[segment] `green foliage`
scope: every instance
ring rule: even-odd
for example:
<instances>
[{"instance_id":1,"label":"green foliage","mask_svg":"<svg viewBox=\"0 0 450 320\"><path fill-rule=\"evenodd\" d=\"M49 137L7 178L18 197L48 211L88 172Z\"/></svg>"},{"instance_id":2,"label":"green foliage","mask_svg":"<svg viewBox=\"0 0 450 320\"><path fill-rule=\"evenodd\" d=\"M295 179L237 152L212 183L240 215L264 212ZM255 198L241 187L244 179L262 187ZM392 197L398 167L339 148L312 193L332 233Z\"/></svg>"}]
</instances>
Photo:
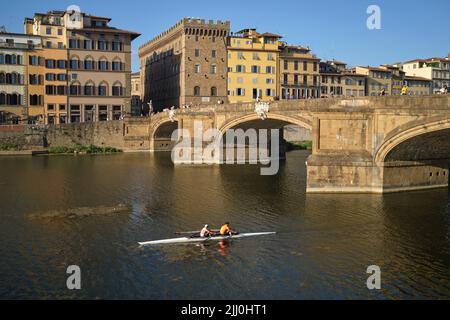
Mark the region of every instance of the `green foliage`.
<instances>
[{"instance_id":1,"label":"green foliage","mask_svg":"<svg viewBox=\"0 0 450 320\"><path fill-rule=\"evenodd\" d=\"M0 151L16 151L20 149L18 145L17 144L9 143L0 143Z\"/></svg>"},{"instance_id":2,"label":"green foliage","mask_svg":"<svg viewBox=\"0 0 450 320\"><path fill-rule=\"evenodd\" d=\"M118 153L122 152L121 150L111 147L98 147L93 145L85 146L79 145L77 145L72 147L54 146L49 148L49 153L52 154L101 154L114 153Z\"/></svg>"},{"instance_id":3,"label":"green foliage","mask_svg":"<svg viewBox=\"0 0 450 320\"><path fill-rule=\"evenodd\" d=\"M302 142L287 142L287 149L288 151L301 150L312 150L312 141L304 141Z\"/></svg>"}]
</instances>

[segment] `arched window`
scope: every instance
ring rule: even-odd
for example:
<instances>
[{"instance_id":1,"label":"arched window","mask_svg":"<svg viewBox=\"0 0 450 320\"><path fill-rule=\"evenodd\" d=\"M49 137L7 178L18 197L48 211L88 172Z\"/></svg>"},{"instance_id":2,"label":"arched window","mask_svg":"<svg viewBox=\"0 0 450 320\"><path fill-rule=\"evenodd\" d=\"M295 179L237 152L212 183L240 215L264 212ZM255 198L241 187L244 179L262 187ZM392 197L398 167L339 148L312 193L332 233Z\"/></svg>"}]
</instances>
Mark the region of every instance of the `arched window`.
<instances>
[{"instance_id":1,"label":"arched window","mask_svg":"<svg viewBox=\"0 0 450 320\"><path fill-rule=\"evenodd\" d=\"M116 82L116 84L115 82L112 88L112 96L122 96L123 94L123 88L121 83L120 82Z\"/></svg>"},{"instance_id":2,"label":"arched window","mask_svg":"<svg viewBox=\"0 0 450 320\"><path fill-rule=\"evenodd\" d=\"M5 59L4 54L0 54L0 64L4 64L5 63Z\"/></svg>"},{"instance_id":3,"label":"arched window","mask_svg":"<svg viewBox=\"0 0 450 320\"><path fill-rule=\"evenodd\" d=\"M218 65L215 64L211 65L211 74L217 74L217 66Z\"/></svg>"},{"instance_id":4,"label":"arched window","mask_svg":"<svg viewBox=\"0 0 450 320\"><path fill-rule=\"evenodd\" d=\"M217 88L215 87L211 87L211 96L215 97L216 95L217 97Z\"/></svg>"},{"instance_id":5,"label":"arched window","mask_svg":"<svg viewBox=\"0 0 450 320\"><path fill-rule=\"evenodd\" d=\"M91 96L95 95L95 84L91 81L89 81L85 84L84 89L84 95L87 96Z\"/></svg>"},{"instance_id":6,"label":"arched window","mask_svg":"<svg viewBox=\"0 0 450 320\"><path fill-rule=\"evenodd\" d=\"M8 84L12 84L12 74L8 73L6 75L6 79L5 83Z\"/></svg>"},{"instance_id":7,"label":"arched window","mask_svg":"<svg viewBox=\"0 0 450 320\"><path fill-rule=\"evenodd\" d=\"M7 97L6 93L2 92L0 94L0 105L5 105L7 101L6 99Z\"/></svg>"},{"instance_id":8,"label":"arched window","mask_svg":"<svg viewBox=\"0 0 450 320\"><path fill-rule=\"evenodd\" d=\"M73 96L76 96L81 95L81 85L79 81L75 81L71 83L69 89L69 94Z\"/></svg>"},{"instance_id":9,"label":"arched window","mask_svg":"<svg viewBox=\"0 0 450 320\"><path fill-rule=\"evenodd\" d=\"M108 71L109 69L109 64L108 60L104 57L103 57L99 59L98 66L98 70L103 71Z\"/></svg>"},{"instance_id":10,"label":"arched window","mask_svg":"<svg viewBox=\"0 0 450 320\"><path fill-rule=\"evenodd\" d=\"M72 56L69 60L69 68L73 70L76 70L80 68L80 60L78 56Z\"/></svg>"},{"instance_id":11,"label":"arched window","mask_svg":"<svg viewBox=\"0 0 450 320\"><path fill-rule=\"evenodd\" d=\"M200 96L201 93L200 88L199 86L195 86L194 89L194 96Z\"/></svg>"},{"instance_id":12,"label":"arched window","mask_svg":"<svg viewBox=\"0 0 450 320\"><path fill-rule=\"evenodd\" d=\"M12 73L11 76L11 84L18 84L18 74L16 73Z\"/></svg>"},{"instance_id":13,"label":"arched window","mask_svg":"<svg viewBox=\"0 0 450 320\"><path fill-rule=\"evenodd\" d=\"M106 82L102 82L102 84L101 82L98 88L98 95L101 96L108 96L108 84Z\"/></svg>"},{"instance_id":14,"label":"arched window","mask_svg":"<svg viewBox=\"0 0 450 320\"><path fill-rule=\"evenodd\" d=\"M11 64L12 59L11 55L7 54L6 56L5 54L5 64Z\"/></svg>"},{"instance_id":15,"label":"arched window","mask_svg":"<svg viewBox=\"0 0 450 320\"><path fill-rule=\"evenodd\" d=\"M92 57L90 56L89 56L85 58L84 65L84 69L87 70L94 70L94 61Z\"/></svg>"},{"instance_id":16,"label":"arched window","mask_svg":"<svg viewBox=\"0 0 450 320\"><path fill-rule=\"evenodd\" d=\"M3 73L0 73L0 84L4 84L6 80L6 78L5 73L1 72Z\"/></svg>"},{"instance_id":17,"label":"arched window","mask_svg":"<svg viewBox=\"0 0 450 320\"><path fill-rule=\"evenodd\" d=\"M115 71L121 71L122 69L122 63L120 59L121 58L116 57L113 61L112 64L112 70Z\"/></svg>"}]
</instances>

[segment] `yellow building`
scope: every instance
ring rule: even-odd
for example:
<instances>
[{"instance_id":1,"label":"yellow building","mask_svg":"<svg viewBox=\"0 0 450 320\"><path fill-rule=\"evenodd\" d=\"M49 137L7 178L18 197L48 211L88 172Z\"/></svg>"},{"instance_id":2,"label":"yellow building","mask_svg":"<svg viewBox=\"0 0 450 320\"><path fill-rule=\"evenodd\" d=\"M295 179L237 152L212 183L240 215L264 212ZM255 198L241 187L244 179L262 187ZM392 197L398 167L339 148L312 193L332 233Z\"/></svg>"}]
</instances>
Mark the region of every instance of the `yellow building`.
<instances>
[{"instance_id":1,"label":"yellow building","mask_svg":"<svg viewBox=\"0 0 450 320\"><path fill-rule=\"evenodd\" d=\"M355 74L366 75L366 95L369 96L390 95L392 94L393 75L392 71L386 68L376 67L355 67Z\"/></svg>"},{"instance_id":2,"label":"yellow building","mask_svg":"<svg viewBox=\"0 0 450 320\"><path fill-rule=\"evenodd\" d=\"M42 57L45 57L43 64L43 69L44 100L43 104L44 110L44 118L43 120L45 124L52 124L67 123L68 117L67 107L68 103L67 87L68 85L68 73L67 69L68 65L67 36L67 21L65 21L65 12L61 11L52 11L44 14L39 13L35 14L34 18L25 18L24 28L26 34L33 34L41 36L43 45Z\"/></svg>"},{"instance_id":3,"label":"yellow building","mask_svg":"<svg viewBox=\"0 0 450 320\"><path fill-rule=\"evenodd\" d=\"M44 85L45 73L45 59L42 48L37 48L28 52L26 56L27 70L28 98L28 121L32 123L44 123L44 105L45 89Z\"/></svg>"},{"instance_id":4,"label":"yellow building","mask_svg":"<svg viewBox=\"0 0 450 320\"><path fill-rule=\"evenodd\" d=\"M309 98L318 98L320 95L320 69L319 67L320 59L311 53L310 49L299 46L293 46L282 43L280 47L280 81L279 79L280 87L279 91L283 100Z\"/></svg>"},{"instance_id":5,"label":"yellow building","mask_svg":"<svg viewBox=\"0 0 450 320\"><path fill-rule=\"evenodd\" d=\"M228 98L230 103L247 102L251 102L258 99L262 101L274 101L276 97L279 97L279 70L278 66L279 56L280 36L275 34L267 33L260 34L254 29L246 29L231 35L228 39Z\"/></svg>"}]
</instances>

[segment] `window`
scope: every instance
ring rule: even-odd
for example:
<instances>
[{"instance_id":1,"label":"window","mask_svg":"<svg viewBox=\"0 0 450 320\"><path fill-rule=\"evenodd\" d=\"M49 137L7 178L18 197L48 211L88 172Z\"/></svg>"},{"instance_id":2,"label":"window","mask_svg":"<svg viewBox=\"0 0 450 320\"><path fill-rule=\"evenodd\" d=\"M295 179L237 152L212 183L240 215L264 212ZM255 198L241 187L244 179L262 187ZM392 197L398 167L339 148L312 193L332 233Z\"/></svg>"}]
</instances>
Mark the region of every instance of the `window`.
<instances>
[{"instance_id":1,"label":"window","mask_svg":"<svg viewBox=\"0 0 450 320\"><path fill-rule=\"evenodd\" d=\"M84 49L88 50L92 50L93 48L93 41L91 40L84 40Z\"/></svg>"},{"instance_id":2,"label":"window","mask_svg":"<svg viewBox=\"0 0 450 320\"><path fill-rule=\"evenodd\" d=\"M94 94L94 85L91 83L84 85L84 95L89 96L95 95Z\"/></svg>"},{"instance_id":3,"label":"window","mask_svg":"<svg viewBox=\"0 0 450 320\"><path fill-rule=\"evenodd\" d=\"M94 64L93 60L88 58L88 59L84 61L84 69L87 70L93 70L94 68Z\"/></svg>"},{"instance_id":4,"label":"window","mask_svg":"<svg viewBox=\"0 0 450 320\"><path fill-rule=\"evenodd\" d=\"M272 53L268 53L267 59L270 61L274 60L273 59L273 54Z\"/></svg>"},{"instance_id":5,"label":"window","mask_svg":"<svg viewBox=\"0 0 450 320\"><path fill-rule=\"evenodd\" d=\"M275 73L275 68L272 66L267 66L266 69L266 73L270 74Z\"/></svg>"},{"instance_id":6,"label":"window","mask_svg":"<svg viewBox=\"0 0 450 320\"><path fill-rule=\"evenodd\" d=\"M259 60L259 56L258 53L254 52L256 53L253 53L253 60Z\"/></svg>"},{"instance_id":7,"label":"window","mask_svg":"<svg viewBox=\"0 0 450 320\"><path fill-rule=\"evenodd\" d=\"M237 55L238 55L238 59L241 60L245 60L244 54L242 52L238 52Z\"/></svg>"},{"instance_id":8,"label":"window","mask_svg":"<svg viewBox=\"0 0 450 320\"><path fill-rule=\"evenodd\" d=\"M199 86L195 86L194 89L194 96L200 96L201 92L200 93L200 88Z\"/></svg>"},{"instance_id":9,"label":"window","mask_svg":"<svg viewBox=\"0 0 450 320\"><path fill-rule=\"evenodd\" d=\"M284 70L287 70L288 68L288 61L286 60L284 60Z\"/></svg>"},{"instance_id":10,"label":"window","mask_svg":"<svg viewBox=\"0 0 450 320\"><path fill-rule=\"evenodd\" d=\"M216 95L217 97L217 88L216 87L212 87L211 90L211 96L215 97Z\"/></svg>"},{"instance_id":11,"label":"window","mask_svg":"<svg viewBox=\"0 0 450 320\"><path fill-rule=\"evenodd\" d=\"M217 65L213 64L211 67L211 74L216 74L217 72Z\"/></svg>"},{"instance_id":12,"label":"window","mask_svg":"<svg viewBox=\"0 0 450 320\"><path fill-rule=\"evenodd\" d=\"M62 29L58 29L58 36L62 36L63 34L63 30Z\"/></svg>"},{"instance_id":13,"label":"window","mask_svg":"<svg viewBox=\"0 0 450 320\"><path fill-rule=\"evenodd\" d=\"M284 74L283 76L283 80L284 84L288 84L288 74Z\"/></svg>"},{"instance_id":14,"label":"window","mask_svg":"<svg viewBox=\"0 0 450 320\"><path fill-rule=\"evenodd\" d=\"M47 41L46 44L46 48L52 48L52 43L49 41Z\"/></svg>"},{"instance_id":15,"label":"window","mask_svg":"<svg viewBox=\"0 0 450 320\"><path fill-rule=\"evenodd\" d=\"M57 63L57 67L60 69L65 69L66 67L66 61L64 60L58 60Z\"/></svg>"},{"instance_id":16,"label":"window","mask_svg":"<svg viewBox=\"0 0 450 320\"><path fill-rule=\"evenodd\" d=\"M58 86L57 89L57 95L66 95L66 86Z\"/></svg>"},{"instance_id":17,"label":"window","mask_svg":"<svg viewBox=\"0 0 450 320\"><path fill-rule=\"evenodd\" d=\"M46 30L46 35L51 35L52 33L52 28L51 27L47 27Z\"/></svg>"},{"instance_id":18,"label":"window","mask_svg":"<svg viewBox=\"0 0 450 320\"><path fill-rule=\"evenodd\" d=\"M243 77L238 77L237 79L237 83L241 84L242 82L243 84Z\"/></svg>"},{"instance_id":19,"label":"window","mask_svg":"<svg viewBox=\"0 0 450 320\"><path fill-rule=\"evenodd\" d=\"M212 58L216 58L216 50L212 50Z\"/></svg>"},{"instance_id":20,"label":"window","mask_svg":"<svg viewBox=\"0 0 450 320\"><path fill-rule=\"evenodd\" d=\"M266 84L274 84L274 79L270 78L267 78L266 80Z\"/></svg>"},{"instance_id":21,"label":"window","mask_svg":"<svg viewBox=\"0 0 450 320\"><path fill-rule=\"evenodd\" d=\"M115 41L113 42L112 43L112 50L115 51L122 51L122 43L120 42Z\"/></svg>"},{"instance_id":22,"label":"window","mask_svg":"<svg viewBox=\"0 0 450 320\"><path fill-rule=\"evenodd\" d=\"M307 71L308 68L307 67L308 64L305 60L303 63L303 70L306 71Z\"/></svg>"},{"instance_id":23,"label":"window","mask_svg":"<svg viewBox=\"0 0 450 320\"><path fill-rule=\"evenodd\" d=\"M236 93L237 96L245 96L245 89L241 88L237 88Z\"/></svg>"},{"instance_id":24,"label":"window","mask_svg":"<svg viewBox=\"0 0 450 320\"><path fill-rule=\"evenodd\" d=\"M67 75L65 74L58 74L57 76L57 80L60 81L67 81Z\"/></svg>"},{"instance_id":25,"label":"window","mask_svg":"<svg viewBox=\"0 0 450 320\"><path fill-rule=\"evenodd\" d=\"M252 81L253 84L257 84L258 82L258 78L253 78Z\"/></svg>"},{"instance_id":26,"label":"window","mask_svg":"<svg viewBox=\"0 0 450 320\"><path fill-rule=\"evenodd\" d=\"M45 66L49 69L54 69L55 67L55 60L54 60L48 59L50 60L45 60Z\"/></svg>"},{"instance_id":27,"label":"window","mask_svg":"<svg viewBox=\"0 0 450 320\"><path fill-rule=\"evenodd\" d=\"M103 40L99 40L98 43L98 50L105 51L107 50L107 42Z\"/></svg>"},{"instance_id":28,"label":"window","mask_svg":"<svg viewBox=\"0 0 450 320\"><path fill-rule=\"evenodd\" d=\"M294 84L297 85L298 85L298 75L294 75Z\"/></svg>"},{"instance_id":29,"label":"window","mask_svg":"<svg viewBox=\"0 0 450 320\"><path fill-rule=\"evenodd\" d=\"M55 81L55 74L48 73L47 75L46 73L46 80L49 81Z\"/></svg>"},{"instance_id":30,"label":"window","mask_svg":"<svg viewBox=\"0 0 450 320\"><path fill-rule=\"evenodd\" d=\"M194 73L198 73L196 74L200 73L200 65L198 64L197 63L194 67Z\"/></svg>"},{"instance_id":31,"label":"window","mask_svg":"<svg viewBox=\"0 0 450 320\"><path fill-rule=\"evenodd\" d=\"M122 96L123 90L121 85L120 85L117 84L112 87L112 95L115 96Z\"/></svg>"},{"instance_id":32,"label":"window","mask_svg":"<svg viewBox=\"0 0 450 320\"><path fill-rule=\"evenodd\" d=\"M98 95L101 96L107 96L107 88L106 84L101 84L98 88Z\"/></svg>"},{"instance_id":33,"label":"window","mask_svg":"<svg viewBox=\"0 0 450 320\"><path fill-rule=\"evenodd\" d=\"M73 70L77 70L79 67L79 60L77 59L73 59L69 60L69 68Z\"/></svg>"},{"instance_id":34,"label":"window","mask_svg":"<svg viewBox=\"0 0 450 320\"><path fill-rule=\"evenodd\" d=\"M72 49L77 49L78 47L78 41L75 39L70 39L69 42L69 48Z\"/></svg>"},{"instance_id":35,"label":"window","mask_svg":"<svg viewBox=\"0 0 450 320\"><path fill-rule=\"evenodd\" d=\"M195 49L195 57L200 57L200 49Z\"/></svg>"},{"instance_id":36,"label":"window","mask_svg":"<svg viewBox=\"0 0 450 320\"><path fill-rule=\"evenodd\" d=\"M274 89L266 89L266 96L273 97L274 97L275 93L274 95Z\"/></svg>"},{"instance_id":37,"label":"window","mask_svg":"<svg viewBox=\"0 0 450 320\"><path fill-rule=\"evenodd\" d=\"M120 61L118 60L114 61L113 60L112 66L112 70L115 71L120 71L122 69L122 65Z\"/></svg>"},{"instance_id":38,"label":"window","mask_svg":"<svg viewBox=\"0 0 450 320\"><path fill-rule=\"evenodd\" d=\"M58 49L63 49L64 47L62 42L58 42Z\"/></svg>"},{"instance_id":39,"label":"window","mask_svg":"<svg viewBox=\"0 0 450 320\"><path fill-rule=\"evenodd\" d=\"M314 62L313 66L314 72L317 72L318 66L317 62Z\"/></svg>"},{"instance_id":40,"label":"window","mask_svg":"<svg viewBox=\"0 0 450 320\"><path fill-rule=\"evenodd\" d=\"M241 65L237 65L236 68L236 72L241 73L245 73L245 66Z\"/></svg>"},{"instance_id":41,"label":"window","mask_svg":"<svg viewBox=\"0 0 450 320\"><path fill-rule=\"evenodd\" d=\"M104 60L102 60L98 62L98 69L101 71L108 71L109 67L109 65L108 61Z\"/></svg>"},{"instance_id":42,"label":"window","mask_svg":"<svg viewBox=\"0 0 450 320\"><path fill-rule=\"evenodd\" d=\"M66 109L66 105L64 104L60 104L59 107L60 112L61 111L65 111Z\"/></svg>"},{"instance_id":43,"label":"window","mask_svg":"<svg viewBox=\"0 0 450 320\"><path fill-rule=\"evenodd\" d=\"M47 110L50 111L56 110L55 109L55 108L54 104L48 104L47 106Z\"/></svg>"},{"instance_id":44,"label":"window","mask_svg":"<svg viewBox=\"0 0 450 320\"><path fill-rule=\"evenodd\" d=\"M254 73L260 73L260 67L258 66L252 66L251 68L251 72Z\"/></svg>"}]
</instances>

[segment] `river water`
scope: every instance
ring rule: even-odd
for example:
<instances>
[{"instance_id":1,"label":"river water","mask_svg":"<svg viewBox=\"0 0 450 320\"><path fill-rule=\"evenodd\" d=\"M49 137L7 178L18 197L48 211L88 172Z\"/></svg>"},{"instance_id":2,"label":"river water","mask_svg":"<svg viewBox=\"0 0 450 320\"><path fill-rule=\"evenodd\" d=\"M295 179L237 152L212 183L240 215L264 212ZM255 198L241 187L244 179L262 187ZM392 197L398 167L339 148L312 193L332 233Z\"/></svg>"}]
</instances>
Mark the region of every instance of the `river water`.
<instances>
[{"instance_id":1,"label":"river water","mask_svg":"<svg viewBox=\"0 0 450 320\"><path fill-rule=\"evenodd\" d=\"M103 156L12 157L0 159L0 299L309 299L450 299L450 203L448 190L441 190L389 195L305 195L307 152L298 151L290 153L277 176L260 176L257 166L237 166L173 167L168 154L126 154ZM229 220L235 229L245 232L277 231L275 236L241 239L226 243L194 244L147 248L140 248L136 242L175 237L173 231L199 229L206 223L217 227ZM367 267L375 264L381 268L382 290L369 292L366 285ZM81 269L81 291L69 291L66 286L68 265L78 265ZM118 205L126 206L124 212L113 214L101 214ZM86 214L65 215L72 210Z\"/></svg>"}]
</instances>

